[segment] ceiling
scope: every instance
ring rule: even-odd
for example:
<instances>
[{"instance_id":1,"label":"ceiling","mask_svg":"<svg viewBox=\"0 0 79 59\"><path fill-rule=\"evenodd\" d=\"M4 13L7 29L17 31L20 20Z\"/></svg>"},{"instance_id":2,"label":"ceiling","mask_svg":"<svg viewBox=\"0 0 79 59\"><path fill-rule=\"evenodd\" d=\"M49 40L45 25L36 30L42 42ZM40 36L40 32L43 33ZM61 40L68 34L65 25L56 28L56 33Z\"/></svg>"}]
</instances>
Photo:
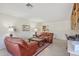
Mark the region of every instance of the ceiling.
<instances>
[{"instance_id":1,"label":"ceiling","mask_svg":"<svg viewBox=\"0 0 79 59\"><path fill-rule=\"evenodd\" d=\"M32 20L37 19L35 20L40 19L48 21L52 21L53 19L53 21L58 20L64 20L69 19L71 14L72 9L72 5L74 4L68 3L32 3L33 7L31 8L26 7L26 4L24 3L0 3L0 13L2 13L8 15L17 17L27 19L28 19Z\"/></svg>"}]
</instances>

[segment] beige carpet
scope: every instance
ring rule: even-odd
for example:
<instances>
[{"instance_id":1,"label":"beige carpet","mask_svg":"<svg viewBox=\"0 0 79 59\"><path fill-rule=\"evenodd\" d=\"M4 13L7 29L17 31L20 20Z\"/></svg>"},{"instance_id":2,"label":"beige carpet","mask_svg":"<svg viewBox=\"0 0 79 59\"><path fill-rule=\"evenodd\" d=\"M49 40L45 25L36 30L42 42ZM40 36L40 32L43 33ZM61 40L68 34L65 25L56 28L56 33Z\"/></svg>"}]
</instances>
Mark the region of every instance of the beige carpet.
<instances>
[{"instance_id":1,"label":"beige carpet","mask_svg":"<svg viewBox=\"0 0 79 59\"><path fill-rule=\"evenodd\" d=\"M66 46L66 41L64 40L60 40L54 39L54 40L53 44L52 44L46 48L40 53L39 52L38 56L68 56L70 54L67 53ZM1 49L0 52L0 56L10 56L12 55L8 53L6 49Z\"/></svg>"},{"instance_id":2,"label":"beige carpet","mask_svg":"<svg viewBox=\"0 0 79 59\"><path fill-rule=\"evenodd\" d=\"M66 40L60 40L54 39L53 45L52 43L50 46L48 46L44 51L43 49L43 53L42 51L38 56L69 56L69 55L66 48Z\"/></svg>"}]
</instances>

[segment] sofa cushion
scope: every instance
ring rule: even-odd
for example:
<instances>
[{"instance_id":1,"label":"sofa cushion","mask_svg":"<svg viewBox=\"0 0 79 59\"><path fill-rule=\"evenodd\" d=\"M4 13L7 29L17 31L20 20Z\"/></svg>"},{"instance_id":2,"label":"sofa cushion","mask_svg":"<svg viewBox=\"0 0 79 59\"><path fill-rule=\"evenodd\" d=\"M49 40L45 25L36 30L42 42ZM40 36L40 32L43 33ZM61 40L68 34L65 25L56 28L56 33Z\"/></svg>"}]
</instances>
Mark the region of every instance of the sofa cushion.
<instances>
[{"instance_id":1,"label":"sofa cushion","mask_svg":"<svg viewBox=\"0 0 79 59\"><path fill-rule=\"evenodd\" d=\"M21 39L17 38L12 38L11 41L12 42L20 44L24 43L23 42Z\"/></svg>"}]
</instances>

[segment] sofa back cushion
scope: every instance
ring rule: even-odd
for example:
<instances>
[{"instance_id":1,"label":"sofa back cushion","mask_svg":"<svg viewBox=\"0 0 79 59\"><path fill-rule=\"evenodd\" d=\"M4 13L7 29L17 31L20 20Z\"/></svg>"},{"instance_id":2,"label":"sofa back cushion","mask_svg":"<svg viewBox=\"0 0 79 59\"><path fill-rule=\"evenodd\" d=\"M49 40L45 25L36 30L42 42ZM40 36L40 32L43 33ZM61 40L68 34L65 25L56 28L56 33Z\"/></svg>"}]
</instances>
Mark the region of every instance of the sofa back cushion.
<instances>
[{"instance_id":1,"label":"sofa back cushion","mask_svg":"<svg viewBox=\"0 0 79 59\"><path fill-rule=\"evenodd\" d=\"M25 42L22 38L12 37L7 37L5 38L6 42L7 42L7 41L12 43L15 44L23 45L28 46L27 42Z\"/></svg>"},{"instance_id":2,"label":"sofa back cushion","mask_svg":"<svg viewBox=\"0 0 79 59\"><path fill-rule=\"evenodd\" d=\"M54 33L45 32L43 32L39 34L41 35L39 36L50 36Z\"/></svg>"}]
</instances>

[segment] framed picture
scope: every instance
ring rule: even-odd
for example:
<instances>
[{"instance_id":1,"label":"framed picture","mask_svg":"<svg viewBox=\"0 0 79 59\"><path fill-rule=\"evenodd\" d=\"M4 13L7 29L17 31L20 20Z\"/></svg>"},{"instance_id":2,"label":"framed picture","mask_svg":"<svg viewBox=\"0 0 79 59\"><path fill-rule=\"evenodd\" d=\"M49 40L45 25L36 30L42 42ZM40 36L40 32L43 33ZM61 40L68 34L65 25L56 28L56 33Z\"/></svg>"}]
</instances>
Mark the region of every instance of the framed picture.
<instances>
[{"instance_id":1,"label":"framed picture","mask_svg":"<svg viewBox=\"0 0 79 59\"><path fill-rule=\"evenodd\" d=\"M22 31L30 31L30 25L22 25Z\"/></svg>"},{"instance_id":2,"label":"framed picture","mask_svg":"<svg viewBox=\"0 0 79 59\"><path fill-rule=\"evenodd\" d=\"M45 26L42 26L42 31L48 31L48 30L47 26L43 25Z\"/></svg>"},{"instance_id":3,"label":"framed picture","mask_svg":"<svg viewBox=\"0 0 79 59\"><path fill-rule=\"evenodd\" d=\"M46 26L42 26L42 30L45 31L46 31Z\"/></svg>"}]
</instances>

